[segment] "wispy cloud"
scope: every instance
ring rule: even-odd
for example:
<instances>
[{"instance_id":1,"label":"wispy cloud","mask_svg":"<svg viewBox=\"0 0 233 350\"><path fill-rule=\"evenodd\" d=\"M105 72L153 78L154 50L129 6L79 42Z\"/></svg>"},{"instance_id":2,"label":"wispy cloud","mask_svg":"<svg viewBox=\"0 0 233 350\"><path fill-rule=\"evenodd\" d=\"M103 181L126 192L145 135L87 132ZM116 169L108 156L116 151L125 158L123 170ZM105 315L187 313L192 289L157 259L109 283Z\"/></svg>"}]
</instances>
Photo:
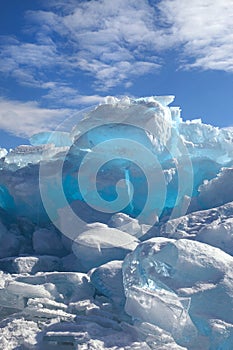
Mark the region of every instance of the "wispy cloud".
<instances>
[{"instance_id":1,"label":"wispy cloud","mask_svg":"<svg viewBox=\"0 0 233 350\"><path fill-rule=\"evenodd\" d=\"M119 84L124 84L128 86L130 81L136 77L160 69L160 60L156 54L156 49L160 44L160 31L155 25L154 19L155 11L146 0L137 1L131 0L127 1L119 0L112 2L105 0L93 1L68 2L67 7L65 2L57 4L49 11L31 11L27 13L26 18L32 24L27 31L31 42L21 42L14 40L3 46L1 58L1 71L11 75L23 84L30 85L36 85L42 88L47 81L46 77L55 67L59 75L63 74L64 83L68 74L75 76L80 70L93 78L95 90L108 90ZM63 11L56 11L57 7L61 8L63 4ZM146 49L147 55L142 54Z\"/></svg>"},{"instance_id":2,"label":"wispy cloud","mask_svg":"<svg viewBox=\"0 0 233 350\"><path fill-rule=\"evenodd\" d=\"M0 72L1 72L16 79L17 82L23 85L34 87L42 87L43 81L45 78L46 80L43 70L53 66L53 70L61 59L56 54L56 48L52 45L40 45L36 43L23 43L18 40L12 40L9 37L9 44L3 44L1 48L0 61ZM5 43L8 38L5 37Z\"/></svg>"},{"instance_id":3,"label":"wispy cloud","mask_svg":"<svg viewBox=\"0 0 233 350\"><path fill-rule=\"evenodd\" d=\"M47 12L31 12L28 14L32 19L44 24L46 31L46 35L56 32L60 36L61 40L65 38L70 50L69 65L71 69L79 69L94 77L96 90L107 90L121 83L127 83L129 79L160 69L160 61L155 51L160 45L160 31L155 24L155 9L145 0L137 2L130 0L126 2L122 0L117 0L111 3L107 0L95 1L81 1L70 13L65 15L52 14ZM147 56L141 54L147 51ZM149 58L153 55L153 61Z\"/></svg>"},{"instance_id":4,"label":"wispy cloud","mask_svg":"<svg viewBox=\"0 0 233 350\"><path fill-rule=\"evenodd\" d=\"M233 5L232 0L223 0L219 1L205 0L194 0L187 3L187 0L162 0L159 5L161 11L162 17L167 25L167 40L171 46L178 46L182 55L182 62L181 67L186 68L195 68L220 70L233 72Z\"/></svg>"},{"instance_id":5,"label":"wispy cloud","mask_svg":"<svg viewBox=\"0 0 233 350\"><path fill-rule=\"evenodd\" d=\"M61 108L53 109L41 107L37 102L29 101L31 102L26 102L10 100L4 98L0 98L0 129L4 130L17 136L27 138L38 132L45 131L52 131L58 128L60 130L70 131L76 124L78 120L82 115L80 112L85 111L86 106L92 106L105 101L105 97L97 95L76 95L69 101L71 108ZM81 111L74 108L78 105L83 106ZM63 94L61 93L62 98L64 98Z\"/></svg>"},{"instance_id":6,"label":"wispy cloud","mask_svg":"<svg viewBox=\"0 0 233 350\"><path fill-rule=\"evenodd\" d=\"M0 129L2 129L17 136L24 137L29 137L34 134L41 131L45 131L54 130L64 119L70 115L71 111L67 109L52 109L42 108L35 102L29 102L25 103L18 101L12 101L4 99L0 99Z\"/></svg>"},{"instance_id":7,"label":"wispy cloud","mask_svg":"<svg viewBox=\"0 0 233 350\"><path fill-rule=\"evenodd\" d=\"M80 74L89 77L93 95L111 93L111 89L119 85L124 89L130 86L135 78L158 71L165 61L168 48L170 53L175 49L177 63L180 69L200 68L205 69L218 69L226 71L233 71L233 11L232 0L213 1L209 0L194 0L190 2L186 0L163 0L159 1L137 0L120 0L60 1L51 0L44 11L30 11L26 13L27 26L24 30L23 42L14 38L6 37L3 41L0 59L0 71L13 77L22 84L43 89L45 99L56 102L54 96L59 96L59 102L67 102L67 106L80 98L82 88L77 81Z\"/></svg>"},{"instance_id":8,"label":"wispy cloud","mask_svg":"<svg viewBox=\"0 0 233 350\"><path fill-rule=\"evenodd\" d=\"M51 19L46 23L62 35L68 35L74 49L74 63L77 67L94 75L98 83L103 87L109 88L125 81L136 75L142 75L150 71L154 71L160 67L162 63L161 57L166 50L175 48L180 53L178 65L183 68L217 69L227 71L233 71L233 11L232 0L213 1L209 0L193 0L187 4L187 0L162 0L158 2L143 0L138 1L130 0L116 0L112 2L105 0L96 1L92 0L82 2L74 8L74 2L68 2L72 9L71 13ZM41 19L48 19L48 13L40 13ZM144 61L134 69L134 63ZM153 57L152 61L149 57Z\"/></svg>"},{"instance_id":9,"label":"wispy cloud","mask_svg":"<svg viewBox=\"0 0 233 350\"><path fill-rule=\"evenodd\" d=\"M97 94L91 95L82 95L75 89L64 83L48 82L43 84L43 88L45 88L48 90L47 94L43 96L43 99L48 101L52 101L54 105L55 102L57 106L63 106L65 105L70 107L68 108L78 108L76 107L82 105L86 105L97 104L102 102L106 99L105 98Z\"/></svg>"}]
</instances>

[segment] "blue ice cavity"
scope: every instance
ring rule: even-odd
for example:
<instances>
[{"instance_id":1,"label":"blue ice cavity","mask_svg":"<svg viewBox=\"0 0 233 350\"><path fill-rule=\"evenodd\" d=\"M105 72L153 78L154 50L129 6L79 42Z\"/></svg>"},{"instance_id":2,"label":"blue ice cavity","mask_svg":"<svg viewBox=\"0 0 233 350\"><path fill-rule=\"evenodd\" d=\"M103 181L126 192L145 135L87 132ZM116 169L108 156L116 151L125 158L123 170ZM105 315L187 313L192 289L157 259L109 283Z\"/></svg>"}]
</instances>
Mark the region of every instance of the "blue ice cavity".
<instances>
[{"instance_id":1,"label":"blue ice cavity","mask_svg":"<svg viewBox=\"0 0 233 350\"><path fill-rule=\"evenodd\" d=\"M15 208L15 204L13 198L10 194L7 188L3 185L1 186L0 187L0 207L5 210L13 212Z\"/></svg>"}]
</instances>

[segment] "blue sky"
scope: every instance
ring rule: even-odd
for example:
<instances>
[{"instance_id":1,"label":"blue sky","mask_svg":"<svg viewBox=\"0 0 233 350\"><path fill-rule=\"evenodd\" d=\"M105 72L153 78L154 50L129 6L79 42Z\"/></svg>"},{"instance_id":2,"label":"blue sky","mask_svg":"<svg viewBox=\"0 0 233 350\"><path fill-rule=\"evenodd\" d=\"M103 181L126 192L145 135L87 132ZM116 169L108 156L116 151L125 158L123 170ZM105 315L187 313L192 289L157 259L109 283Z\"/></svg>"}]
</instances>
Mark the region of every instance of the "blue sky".
<instances>
[{"instance_id":1,"label":"blue sky","mask_svg":"<svg viewBox=\"0 0 233 350\"><path fill-rule=\"evenodd\" d=\"M202 118L204 122L219 126L231 126L233 122L233 5L232 0L150 0L48 0L7 0L0 3L0 78L0 146L9 148L26 142L29 136L40 131L52 130L71 114L80 109L100 102L105 95L123 96L176 95L174 105L180 105L184 119Z\"/></svg>"}]
</instances>

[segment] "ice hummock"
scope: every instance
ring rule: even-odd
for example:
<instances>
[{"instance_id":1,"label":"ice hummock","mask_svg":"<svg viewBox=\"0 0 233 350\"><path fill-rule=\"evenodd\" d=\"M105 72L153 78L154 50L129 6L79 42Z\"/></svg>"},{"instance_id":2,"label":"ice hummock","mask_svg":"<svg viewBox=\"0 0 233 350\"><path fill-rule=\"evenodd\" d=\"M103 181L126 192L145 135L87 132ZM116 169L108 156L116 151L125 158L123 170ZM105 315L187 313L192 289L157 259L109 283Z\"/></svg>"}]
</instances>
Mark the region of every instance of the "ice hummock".
<instances>
[{"instance_id":1,"label":"ice hummock","mask_svg":"<svg viewBox=\"0 0 233 350\"><path fill-rule=\"evenodd\" d=\"M71 132L58 131L42 133L32 136L30 146L20 146L10 152L0 148L0 348L11 350L18 348L41 350L53 347L59 349L75 347L82 349L90 348L102 350L143 349L231 350L233 346L233 290L232 286L233 224L233 199L232 178L233 156L233 131L203 124L200 120L182 121L179 107L168 107L174 100L173 96L155 96L146 98L107 98L105 103L83 111L81 121L78 114Z\"/></svg>"},{"instance_id":2,"label":"ice hummock","mask_svg":"<svg viewBox=\"0 0 233 350\"><path fill-rule=\"evenodd\" d=\"M210 337L210 319L220 319L231 324L233 320L232 312L233 308L233 289L232 284L233 258L219 249L202 243L184 239L176 240L161 237L157 237L140 244L135 251L127 256L123 265L123 275L126 297L126 310L134 319L154 324L170 333L179 344L191 349L194 344L199 344L199 348L206 349L203 344L202 336ZM203 323L207 325L203 331Z\"/></svg>"},{"instance_id":3,"label":"ice hummock","mask_svg":"<svg viewBox=\"0 0 233 350\"><path fill-rule=\"evenodd\" d=\"M2 208L17 215L25 215L34 221L43 222L58 219L58 211L66 205L76 206L78 212L82 211L83 203L88 203L88 207L85 207L86 217L92 217L94 211L99 214L97 221L108 222L112 214L122 212L138 219L141 223L153 224L161 217L172 214L172 218L185 214L191 200L191 211L211 208L212 198L208 204L208 189L211 183L219 183L219 191L231 199L232 190L220 183L227 175L228 170L221 170L222 167L228 168L233 162L233 133L231 129L222 129L204 124L199 120L183 121L178 107L168 106L175 98L171 96L143 98L107 98L106 102L83 113L83 117L70 133L58 131L34 135L31 139L32 146L20 146L9 152L1 151L4 156L0 162L0 203ZM43 192L48 199L51 214L48 219L48 208L44 208L41 199ZM213 205L225 204L219 200L214 200ZM59 181L58 176L63 176Z\"/></svg>"}]
</instances>

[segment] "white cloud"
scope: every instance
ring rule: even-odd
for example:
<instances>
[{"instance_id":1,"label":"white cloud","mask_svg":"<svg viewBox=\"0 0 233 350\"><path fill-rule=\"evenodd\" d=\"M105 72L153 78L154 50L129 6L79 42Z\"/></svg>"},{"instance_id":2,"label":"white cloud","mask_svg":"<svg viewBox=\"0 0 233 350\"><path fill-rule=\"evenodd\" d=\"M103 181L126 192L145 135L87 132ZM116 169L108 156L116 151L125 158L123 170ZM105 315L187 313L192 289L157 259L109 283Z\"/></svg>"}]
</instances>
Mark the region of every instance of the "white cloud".
<instances>
[{"instance_id":1,"label":"white cloud","mask_svg":"<svg viewBox=\"0 0 233 350\"><path fill-rule=\"evenodd\" d=\"M159 69L159 65L155 63L144 61L135 61L134 63L127 61L121 61L117 62L113 65L105 63L100 60L94 59L91 61L87 59L79 59L78 63L78 67L90 73L91 74L95 74L96 80L96 84L97 90L101 90L106 91L123 82L126 82L127 87L128 79L131 78L136 77L150 72Z\"/></svg>"},{"instance_id":2,"label":"white cloud","mask_svg":"<svg viewBox=\"0 0 233 350\"><path fill-rule=\"evenodd\" d=\"M9 38L10 42L11 43L3 45L1 49L0 60L0 72L13 76L17 81L24 85L35 87L43 87L43 80L46 80L45 70L50 68L54 69L57 66L65 64L66 61L61 54L60 56L56 51L56 47L51 40L49 44L45 45L34 43L23 43L17 40L11 42L11 38Z\"/></svg>"},{"instance_id":3,"label":"white cloud","mask_svg":"<svg viewBox=\"0 0 233 350\"><path fill-rule=\"evenodd\" d=\"M63 18L63 22L70 34L70 36L75 48L78 48L78 53L74 61L77 65L77 67L95 76L96 80L96 87L107 90L123 82L127 84L128 79L158 70L160 68L159 59L156 55L156 51L160 46L160 30L156 27L154 19L155 14L154 10L146 0L136 2L133 0L117 0L113 2L106 0L94 1L84 2L73 11L73 13ZM145 52L147 49L147 55L141 59L139 52ZM154 62L148 57L154 55Z\"/></svg>"},{"instance_id":4,"label":"white cloud","mask_svg":"<svg viewBox=\"0 0 233 350\"><path fill-rule=\"evenodd\" d=\"M64 84L53 82L48 82L43 85L43 87L48 89L48 94L44 95L43 99L49 101L53 104L57 105L58 106L63 106L65 105L70 107L71 108L77 108L81 106L79 105L86 105L97 104L103 101L106 98L96 94L94 95L81 95L77 90L72 88L66 84Z\"/></svg>"},{"instance_id":5,"label":"white cloud","mask_svg":"<svg viewBox=\"0 0 233 350\"><path fill-rule=\"evenodd\" d=\"M0 101L0 129L2 129L17 136L24 137L29 137L34 134L41 131L45 131L54 130L64 119L70 115L71 111L67 109L52 109L42 108L35 102L29 102L25 103L18 101L7 100L2 98Z\"/></svg>"},{"instance_id":6,"label":"white cloud","mask_svg":"<svg viewBox=\"0 0 233 350\"><path fill-rule=\"evenodd\" d=\"M74 105L91 105L98 104L104 102L106 97L103 97L99 95L78 95L77 97L72 100L74 101L72 101Z\"/></svg>"},{"instance_id":7,"label":"white cloud","mask_svg":"<svg viewBox=\"0 0 233 350\"><path fill-rule=\"evenodd\" d=\"M162 0L159 6L164 19L168 26L167 33L167 42L172 46L179 45L180 49L183 54L183 68L215 69L233 72L233 5L232 0L193 0L187 3L187 0Z\"/></svg>"},{"instance_id":8,"label":"white cloud","mask_svg":"<svg viewBox=\"0 0 233 350\"><path fill-rule=\"evenodd\" d=\"M51 131L57 129L70 131L77 122L76 115L80 117L82 114L82 110L75 108L82 105L85 111L85 106L90 106L98 104L105 101L105 97L97 95L81 95L77 94L71 98L69 102L71 108L60 108L54 109L44 108L34 101L27 102L17 101L0 98L0 129L4 130L17 136L27 138L38 132L45 131ZM49 85L53 85L52 81Z\"/></svg>"},{"instance_id":9,"label":"white cloud","mask_svg":"<svg viewBox=\"0 0 233 350\"><path fill-rule=\"evenodd\" d=\"M59 97L59 102L70 103L77 100L77 90L81 90L80 82L73 82L79 79L80 72L86 74L92 78L94 91L93 95L98 95L99 91L109 91L119 84L126 88L130 86L135 78L150 73L158 71L162 65L167 49L174 50L181 69L193 68L210 69L218 69L233 72L233 11L232 0L164 0L158 1L136 0L103 0L77 1L51 0L47 6L47 10L27 12L26 17L31 24L25 31L28 35L29 41L21 42L14 38L4 37L0 59L0 71L12 76L21 84L44 89L47 100L55 101L55 96ZM56 80L53 86L49 84L52 79Z\"/></svg>"},{"instance_id":10,"label":"white cloud","mask_svg":"<svg viewBox=\"0 0 233 350\"><path fill-rule=\"evenodd\" d=\"M233 11L232 0L193 0L189 2L185 0L162 0L153 5L146 0L137 1L133 0L117 0L113 1L105 0L82 1L75 6L73 1L69 2L67 6L72 6L72 11L68 12L64 16L49 17L48 13L41 13L41 19L53 30L67 37L72 44L73 50L73 65L94 75L99 85L108 89L135 76L139 76L145 74L142 64L133 70L135 63L144 55L143 61L151 62L150 56L153 57L152 65L145 72L157 70L161 64L162 51L168 49L180 49L181 67L186 68L217 69L228 71L233 71ZM119 73L119 64L127 61L128 67ZM107 72L111 73L108 80Z\"/></svg>"},{"instance_id":11,"label":"white cloud","mask_svg":"<svg viewBox=\"0 0 233 350\"><path fill-rule=\"evenodd\" d=\"M160 31L156 27L154 21L154 10L146 0L141 0L137 2L133 0L116 0L112 2L105 0L77 2L69 1L66 8L65 2L57 4L53 2L54 7L64 8L62 12L53 8L49 11L31 11L27 13L27 18L32 24L26 33L33 36L33 43L13 41L12 43L3 46L2 56L2 71L12 75L23 84L43 87L46 82L46 74L56 67L60 75L63 73L63 82L66 81L67 71L74 75L81 70L94 78L96 90L107 90L121 83L128 85L133 77L157 70L160 66L158 63L159 59L156 55L156 49L159 45ZM147 55L143 58L140 51L147 50ZM153 63L149 57L153 55Z\"/></svg>"}]
</instances>

